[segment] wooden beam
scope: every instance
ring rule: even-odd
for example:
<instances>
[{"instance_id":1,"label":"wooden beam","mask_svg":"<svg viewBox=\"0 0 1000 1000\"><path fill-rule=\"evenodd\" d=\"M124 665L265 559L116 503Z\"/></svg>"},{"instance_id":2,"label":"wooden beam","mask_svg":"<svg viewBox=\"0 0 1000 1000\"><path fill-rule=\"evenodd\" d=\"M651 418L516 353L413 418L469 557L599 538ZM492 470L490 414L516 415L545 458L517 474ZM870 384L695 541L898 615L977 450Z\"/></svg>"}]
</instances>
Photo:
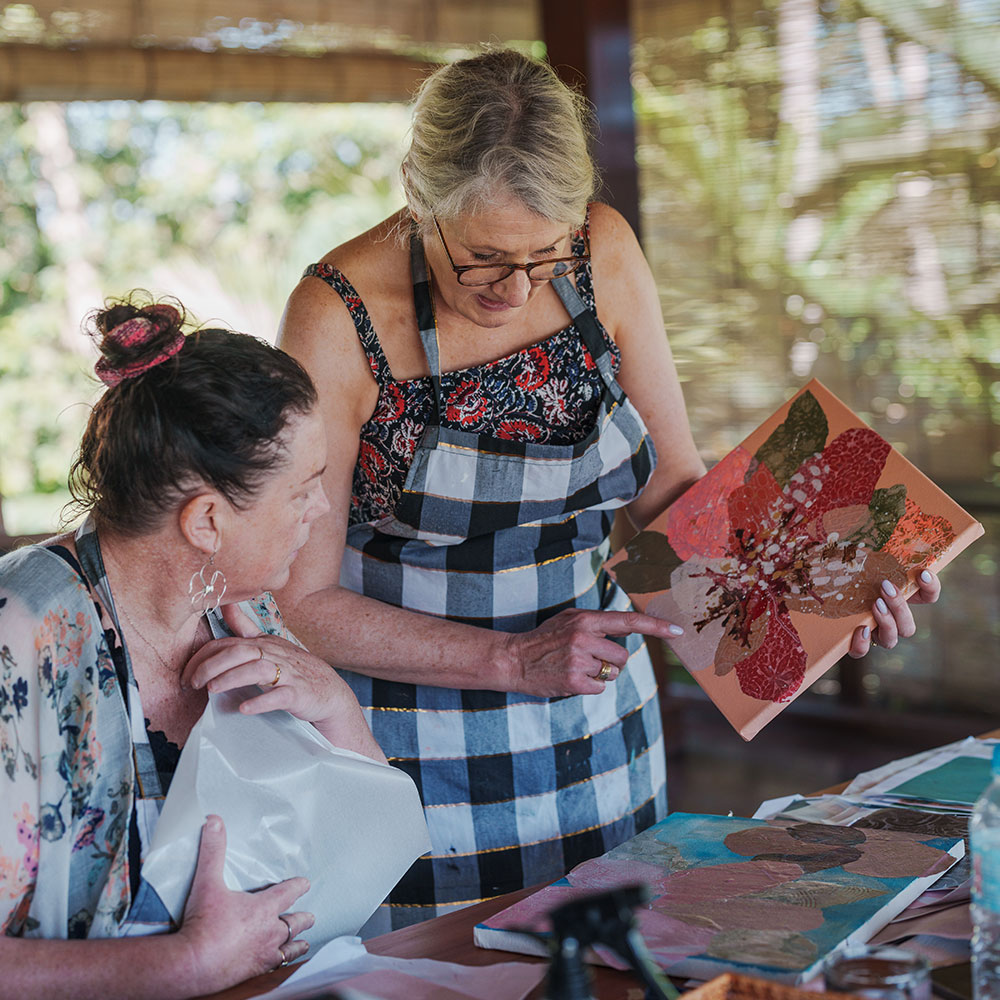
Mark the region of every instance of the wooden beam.
<instances>
[{"instance_id":1,"label":"wooden beam","mask_svg":"<svg viewBox=\"0 0 1000 1000\"><path fill-rule=\"evenodd\" d=\"M629 22L629 4L618 0L541 0L543 36L551 64L566 82L581 89L595 107L600 129L594 155L604 177L602 197L622 213L639 236L640 230L638 174L635 156L636 138L631 79L631 36Z\"/></svg>"},{"instance_id":2,"label":"wooden beam","mask_svg":"<svg viewBox=\"0 0 1000 1000\"><path fill-rule=\"evenodd\" d=\"M407 102L421 79L435 68L436 64L389 53L326 53L315 56L216 51L204 52L148 47L84 46L77 48L52 48L27 44L0 45L0 101L19 102L38 100L100 100L113 99L236 102L240 101L351 102Z\"/></svg>"}]
</instances>

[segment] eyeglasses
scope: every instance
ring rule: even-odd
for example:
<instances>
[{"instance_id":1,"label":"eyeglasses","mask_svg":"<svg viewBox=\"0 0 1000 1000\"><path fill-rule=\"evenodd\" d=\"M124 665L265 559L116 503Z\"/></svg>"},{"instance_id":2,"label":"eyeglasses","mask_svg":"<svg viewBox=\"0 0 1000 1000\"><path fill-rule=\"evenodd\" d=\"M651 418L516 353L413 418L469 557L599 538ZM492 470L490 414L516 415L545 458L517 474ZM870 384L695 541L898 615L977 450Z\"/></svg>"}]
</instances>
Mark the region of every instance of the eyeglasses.
<instances>
[{"instance_id":1,"label":"eyeglasses","mask_svg":"<svg viewBox=\"0 0 1000 1000\"><path fill-rule=\"evenodd\" d=\"M550 281L558 277L573 273L590 260L589 243L585 229L583 233L585 249L583 254L568 257L544 260L522 264L516 263L456 265L448 247L437 219L434 216L434 222L450 263L459 283L465 286L480 286L493 284L504 280L517 270L523 270L531 281Z\"/></svg>"}]
</instances>

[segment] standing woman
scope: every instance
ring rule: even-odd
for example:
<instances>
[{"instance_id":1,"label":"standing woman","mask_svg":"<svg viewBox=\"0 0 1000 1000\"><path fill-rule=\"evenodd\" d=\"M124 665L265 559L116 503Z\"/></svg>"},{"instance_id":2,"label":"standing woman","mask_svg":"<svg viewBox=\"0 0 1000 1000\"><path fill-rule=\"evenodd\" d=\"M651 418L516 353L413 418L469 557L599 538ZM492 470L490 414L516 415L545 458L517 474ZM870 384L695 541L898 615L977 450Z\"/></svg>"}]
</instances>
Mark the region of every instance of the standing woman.
<instances>
[{"instance_id":1,"label":"standing woman","mask_svg":"<svg viewBox=\"0 0 1000 1000\"><path fill-rule=\"evenodd\" d=\"M107 386L90 416L70 483L85 518L78 530L0 558L0 962L4 979L0 994L22 998L182 998L214 992L303 955L308 945L296 937L313 923L311 914L295 911L295 902L309 887L301 876L253 893L231 891L222 879L227 836L219 817L209 817L202 833L198 866L179 928L142 875L142 863L182 747L212 692L258 684L263 691L240 705L248 715L283 709L312 724L332 742L384 762L352 693L328 665L290 640L268 590L282 586L313 522L329 509L321 483L327 444L310 378L293 359L260 340L226 330L185 331L179 309L132 298L95 314L92 331L102 352L96 371Z\"/></svg>"},{"instance_id":2,"label":"standing woman","mask_svg":"<svg viewBox=\"0 0 1000 1000\"><path fill-rule=\"evenodd\" d=\"M307 645L337 667L357 695L388 758L413 776L422 795L433 847L393 891L371 931L413 923L446 909L554 878L648 827L666 811L665 763L655 681L640 633L667 639L679 629L631 610L628 599L603 570L613 515L620 507L641 528L705 471L690 433L651 274L630 228L614 209L591 201L595 188L584 102L543 63L501 49L443 67L426 80L415 101L411 146L402 165L407 208L309 267L286 307L281 343L313 375L331 444L325 487L332 507L297 561L281 604Z\"/></svg>"}]
</instances>

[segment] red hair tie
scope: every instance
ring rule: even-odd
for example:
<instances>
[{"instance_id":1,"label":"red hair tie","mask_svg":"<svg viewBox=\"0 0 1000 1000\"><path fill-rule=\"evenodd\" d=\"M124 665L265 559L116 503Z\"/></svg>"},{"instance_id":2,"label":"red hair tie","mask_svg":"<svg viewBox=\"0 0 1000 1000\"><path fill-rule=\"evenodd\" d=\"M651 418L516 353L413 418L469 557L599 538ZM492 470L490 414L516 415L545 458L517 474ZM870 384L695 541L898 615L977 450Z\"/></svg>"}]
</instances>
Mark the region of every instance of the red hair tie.
<instances>
[{"instance_id":1,"label":"red hair tie","mask_svg":"<svg viewBox=\"0 0 1000 1000\"><path fill-rule=\"evenodd\" d=\"M186 339L183 333L178 330L174 339L167 344L160 353L149 359L134 362L118 367L112 366L106 358L99 359L95 366L95 371L101 381L110 387L116 386L123 380L136 377L173 356L183 347ZM124 347L134 347L147 342L156 334L157 328L150 320L143 316L137 316L120 323L107 333L106 337ZM170 305L157 305L150 307L147 311L162 316L173 324L180 324L180 314Z\"/></svg>"}]
</instances>

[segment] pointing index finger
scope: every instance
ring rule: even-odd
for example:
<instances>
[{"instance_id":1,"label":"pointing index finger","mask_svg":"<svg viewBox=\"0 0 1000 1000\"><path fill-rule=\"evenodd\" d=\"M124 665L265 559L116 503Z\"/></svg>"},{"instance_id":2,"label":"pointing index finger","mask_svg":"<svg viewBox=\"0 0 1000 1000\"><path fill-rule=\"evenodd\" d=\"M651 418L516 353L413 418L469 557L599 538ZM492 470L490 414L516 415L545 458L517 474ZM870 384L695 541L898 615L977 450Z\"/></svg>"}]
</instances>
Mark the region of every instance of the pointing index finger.
<instances>
[{"instance_id":1,"label":"pointing index finger","mask_svg":"<svg viewBox=\"0 0 1000 1000\"><path fill-rule=\"evenodd\" d=\"M659 618L636 611L626 612L602 612L601 630L607 635L617 635L622 636L634 633L639 633L665 639L675 638L684 634L684 630L679 626Z\"/></svg>"}]
</instances>

